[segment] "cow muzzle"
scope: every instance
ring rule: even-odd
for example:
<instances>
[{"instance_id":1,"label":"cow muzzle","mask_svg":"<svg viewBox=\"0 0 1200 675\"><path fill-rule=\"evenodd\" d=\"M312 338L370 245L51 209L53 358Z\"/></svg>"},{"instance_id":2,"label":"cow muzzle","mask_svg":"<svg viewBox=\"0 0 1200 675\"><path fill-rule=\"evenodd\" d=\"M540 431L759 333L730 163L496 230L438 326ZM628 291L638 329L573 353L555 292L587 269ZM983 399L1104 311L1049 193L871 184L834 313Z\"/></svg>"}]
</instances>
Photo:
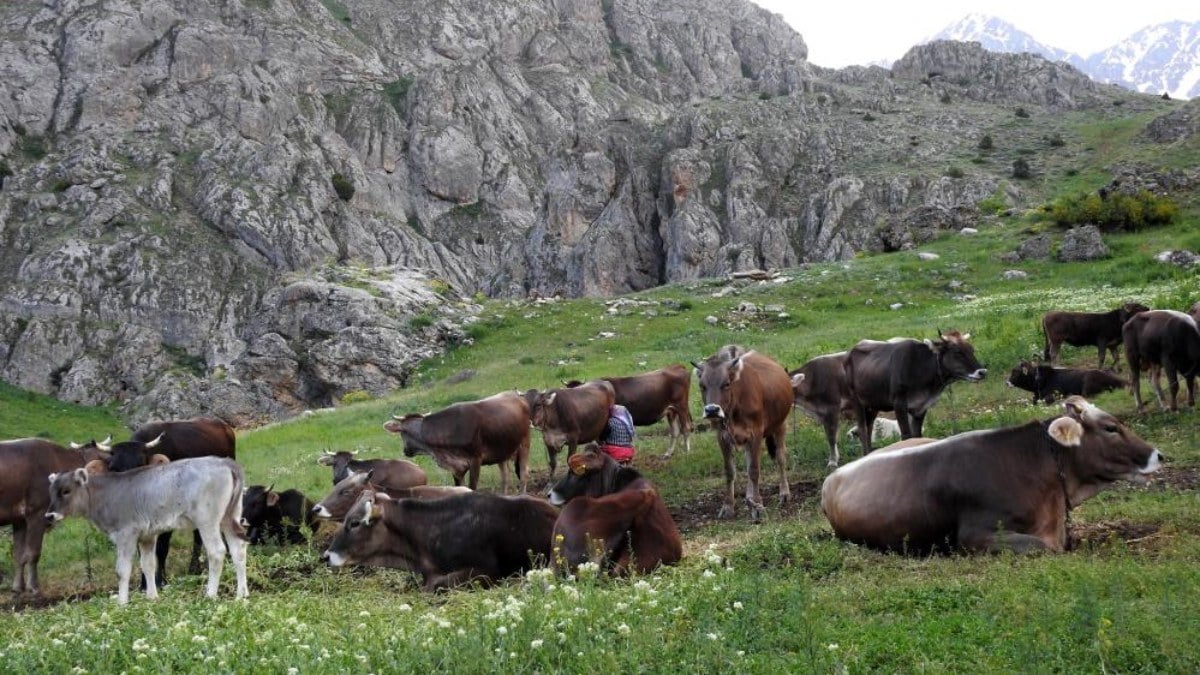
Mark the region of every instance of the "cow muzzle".
<instances>
[{"instance_id":1,"label":"cow muzzle","mask_svg":"<svg viewBox=\"0 0 1200 675\"><path fill-rule=\"evenodd\" d=\"M321 559L330 567L340 567L346 564L346 558L339 553L329 550L327 550L322 553Z\"/></svg>"},{"instance_id":2,"label":"cow muzzle","mask_svg":"<svg viewBox=\"0 0 1200 675\"><path fill-rule=\"evenodd\" d=\"M965 375L964 378L969 381L978 381L983 380L986 376L988 372L986 368L980 368Z\"/></svg>"},{"instance_id":3,"label":"cow muzzle","mask_svg":"<svg viewBox=\"0 0 1200 675\"><path fill-rule=\"evenodd\" d=\"M53 525L64 519L64 515L58 512L49 511L44 516L45 520L48 525Z\"/></svg>"},{"instance_id":4,"label":"cow muzzle","mask_svg":"<svg viewBox=\"0 0 1200 675\"><path fill-rule=\"evenodd\" d=\"M552 489L547 493L547 499L552 506L560 507L566 503L566 500L557 491Z\"/></svg>"},{"instance_id":5,"label":"cow muzzle","mask_svg":"<svg viewBox=\"0 0 1200 675\"><path fill-rule=\"evenodd\" d=\"M332 517L331 513L323 504L318 504L311 509L311 513L315 516L319 518L323 518L328 519Z\"/></svg>"},{"instance_id":6,"label":"cow muzzle","mask_svg":"<svg viewBox=\"0 0 1200 675\"><path fill-rule=\"evenodd\" d=\"M716 404L706 404L703 410L705 419L723 419L726 417L722 407Z\"/></svg>"}]
</instances>

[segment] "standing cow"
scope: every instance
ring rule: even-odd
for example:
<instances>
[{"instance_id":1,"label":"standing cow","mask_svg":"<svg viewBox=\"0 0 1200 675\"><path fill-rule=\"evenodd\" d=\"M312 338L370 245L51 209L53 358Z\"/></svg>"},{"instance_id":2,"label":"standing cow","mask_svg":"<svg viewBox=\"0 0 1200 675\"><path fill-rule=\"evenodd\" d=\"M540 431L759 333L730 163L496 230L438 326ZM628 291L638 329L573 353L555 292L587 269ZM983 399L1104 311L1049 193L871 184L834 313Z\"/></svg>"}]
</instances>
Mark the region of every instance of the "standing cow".
<instances>
[{"instance_id":1,"label":"standing cow","mask_svg":"<svg viewBox=\"0 0 1200 675\"><path fill-rule=\"evenodd\" d=\"M904 439L922 435L925 416L947 386L956 380L978 382L988 374L976 359L972 345L968 342L970 335L951 331L942 336L940 330L938 339L921 341L907 338L894 338L885 342L869 340L860 341L849 353L846 364L846 373L860 429L871 429L880 411L894 411ZM873 445L869 434L860 435L864 454L871 452Z\"/></svg>"},{"instance_id":2,"label":"standing cow","mask_svg":"<svg viewBox=\"0 0 1200 675\"><path fill-rule=\"evenodd\" d=\"M119 582L118 604L127 604L134 551L138 551L148 599L157 598L156 576L155 535L169 530L194 527L199 531L207 554L209 575L206 596L216 597L227 546L236 571L238 598L248 596L245 531L240 524L243 475L239 464L227 458L201 457L118 473L107 472L102 462L90 462L88 467L50 475L50 504L44 515L49 524L72 515L85 517L106 534L116 547L116 564Z\"/></svg>"},{"instance_id":3,"label":"standing cow","mask_svg":"<svg viewBox=\"0 0 1200 675\"><path fill-rule=\"evenodd\" d=\"M610 383L614 389L615 403L624 406L629 412L635 426L647 426L655 424L662 418L666 417L670 438L669 448L663 457L672 457L678 439L682 435L685 452L690 452L690 436L694 428L689 407L691 372L682 364L674 364L651 372L625 377L604 377L600 379ZM567 382L566 387L576 387L583 383L577 381Z\"/></svg>"},{"instance_id":4,"label":"standing cow","mask_svg":"<svg viewBox=\"0 0 1200 675\"><path fill-rule=\"evenodd\" d=\"M1030 422L1021 426L964 433L939 441L909 439L847 464L826 478L821 491L821 509L838 537L881 550L920 553L936 550L999 551L1064 550L1066 546L1066 516L1071 509L1120 478L1142 483L1161 465L1161 455L1116 419L1077 395L1065 400L1063 416L1050 420Z\"/></svg>"},{"instance_id":5,"label":"standing cow","mask_svg":"<svg viewBox=\"0 0 1200 675\"><path fill-rule=\"evenodd\" d=\"M1114 368L1118 367L1118 348L1122 342L1122 325L1132 317L1150 309L1140 303L1130 302L1110 311L1099 313L1059 311L1048 312L1043 316L1042 327L1045 340L1043 358L1053 365L1057 359L1062 343L1074 346L1096 346L1098 350L1098 367L1103 367L1106 351L1110 351Z\"/></svg>"},{"instance_id":6,"label":"standing cow","mask_svg":"<svg viewBox=\"0 0 1200 675\"><path fill-rule=\"evenodd\" d=\"M597 440L606 428L610 408L615 404L615 391L613 385L603 380L593 380L578 386L539 392L533 389L524 395L531 404L531 423L541 431L547 452L550 471L550 481L553 482L557 464L557 455L564 445L569 446L568 457L574 453L579 445Z\"/></svg>"},{"instance_id":7,"label":"standing cow","mask_svg":"<svg viewBox=\"0 0 1200 675\"><path fill-rule=\"evenodd\" d=\"M717 517L732 517L736 511L734 450L740 449L746 457L747 477L746 499L753 520L760 520L764 511L759 488L760 461L763 441L779 472L779 504L785 504L791 496L787 478L786 421L792 406L791 381L786 371L775 361L752 350L748 351L737 345L727 345L702 362L692 362L701 388L705 419L711 420L718 432L718 440L723 455L726 481L726 499Z\"/></svg>"},{"instance_id":8,"label":"standing cow","mask_svg":"<svg viewBox=\"0 0 1200 675\"><path fill-rule=\"evenodd\" d=\"M428 415L412 414L402 417L397 416L383 426L387 431L400 434L404 444L404 454L409 457L428 453L441 468L451 472L456 485L462 485L464 476L469 472L469 488L477 489L481 465L499 464L503 491L507 494L509 486L508 461L514 461L522 494L527 489L530 415L528 404L517 392L505 392L478 401L458 403Z\"/></svg>"},{"instance_id":9,"label":"standing cow","mask_svg":"<svg viewBox=\"0 0 1200 675\"><path fill-rule=\"evenodd\" d=\"M790 372L794 402L805 413L819 422L824 430L830 450L827 466L832 467L838 466L840 459L837 434L840 419L852 417L854 410L850 397L850 392L845 372L845 363L849 352L838 352L815 357L797 369Z\"/></svg>"},{"instance_id":10,"label":"standing cow","mask_svg":"<svg viewBox=\"0 0 1200 675\"><path fill-rule=\"evenodd\" d=\"M1195 379L1200 373L1200 332L1194 319L1188 315L1174 310L1157 310L1140 313L1128 321L1123 328L1124 345L1131 371L1131 382L1138 413L1145 412L1140 389L1140 373L1143 367L1148 368L1148 378L1160 407L1165 410L1160 383L1161 370L1166 369L1170 396L1169 410L1177 411L1178 375L1184 376L1188 392L1188 406L1194 406Z\"/></svg>"},{"instance_id":11,"label":"standing cow","mask_svg":"<svg viewBox=\"0 0 1200 675\"><path fill-rule=\"evenodd\" d=\"M30 438L0 442L0 526L12 525L13 534L12 550L14 563L12 590L18 594L26 591L35 595L40 593L37 567L39 563L46 526L44 514L50 502L50 494L45 478L49 474L83 467L85 463L103 457L100 445L93 442L78 449L67 449L47 440Z\"/></svg>"}]
</instances>

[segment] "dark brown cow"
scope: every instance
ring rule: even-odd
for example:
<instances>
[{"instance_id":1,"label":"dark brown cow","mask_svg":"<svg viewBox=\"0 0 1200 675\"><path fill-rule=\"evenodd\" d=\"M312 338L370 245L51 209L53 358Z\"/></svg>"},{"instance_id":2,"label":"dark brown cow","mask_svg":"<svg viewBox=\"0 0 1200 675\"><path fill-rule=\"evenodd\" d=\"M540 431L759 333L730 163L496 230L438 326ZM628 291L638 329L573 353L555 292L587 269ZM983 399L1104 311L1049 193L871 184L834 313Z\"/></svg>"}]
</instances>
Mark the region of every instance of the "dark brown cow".
<instances>
[{"instance_id":1,"label":"dark brown cow","mask_svg":"<svg viewBox=\"0 0 1200 675\"><path fill-rule=\"evenodd\" d=\"M845 362L849 352L838 352L816 357L790 372L794 402L805 413L819 422L824 430L830 450L827 466L836 467L839 463L838 434L839 420L853 418L854 409L850 399L850 392L845 372Z\"/></svg>"},{"instance_id":2,"label":"dark brown cow","mask_svg":"<svg viewBox=\"0 0 1200 675\"><path fill-rule=\"evenodd\" d=\"M1045 343L1043 357L1051 364L1056 362L1062 343L1074 346L1096 346L1098 350L1098 366L1104 366L1106 350L1111 352L1113 366L1118 367L1119 354L1118 349L1122 342L1122 326L1130 318L1138 313L1148 311L1148 307L1135 302L1129 302L1116 309L1102 313L1051 311L1044 315L1042 322Z\"/></svg>"},{"instance_id":3,"label":"dark brown cow","mask_svg":"<svg viewBox=\"0 0 1200 675\"><path fill-rule=\"evenodd\" d=\"M466 486L434 486L422 485L403 488L391 488L374 483L372 472L352 474L337 484L329 494L312 508L313 515L318 518L341 521L364 491L381 492L394 499L435 499L471 491Z\"/></svg>"},{"instance_id":4,"label":"dark brown cow","mask_svg":"<svg viewBox=\"0 0 1200 675\"><path fill-rule=\"evenodd\" d=\"M393 567L412 571L421 575L427 592L476 581L486 583L545 564L549 557L552 532L559 511L544 500L526 496L507 497L475 492L431 500L394 499L366 490L347 514L341 527L322 557L330 566L361 565Z\"/></svg>"},{"instance_id":5,"label":"dark brown cow","mask_svg":"<svg viewBox=\"0 0 1200 675\"><path fill-rule=\"evenodd\" d=\"M316 516L312 513L313 502L295 488L276 492L272 486L252 485L246 487L242 497L242 516L250 545L273 544L278 545L306 543L317 527ZM301 525L307 526L309 536L302 531Z\"/></svg>"},{"instance_id":6,"label":"dark brown cow","mask_svg":"<svg viewBox=\"0 0 1200 675\"><path fill-rule=\"evenodd\" d=\"M372 472L373 482L387 489L401 489L427 484L427 474L420 466L411 461L400 459L355 459L356 451L346 451L330 452L326 451L318 460L319 464L330 466L333 471L333 484L336 485L352 475Z\"/></svg>"},{"instance_id":7,"label":"dark brown cow","mask_svg":"<svg viewBox=\"0 0 1200 675\"><path fill-rule=\"evenodd\" d=\"M1064 396L1079 395L1088 398L1104 392L1128 386L1128 382L1106 370L1065 368L1033 363L1022 360L1011 372L1006 384L1033 393L1033 403L1037 403L1039 399L1050 405L1055 399L1057 393Z\"/></svg>"},{"instance_id":8,"label":"dark brown cow","mask_svg":"<svg viewBox=\"0 0 1200 675\"><path fill-rule=\"evenodd\" d=\"M552 483L557 465L557 455L564 445L569 447L567 457L573 455L579 445L597 440L605 429L610 409L615 402L615 390L609 382L602 380L592 380L576 387L557 389L540 392L533 390L526 393L526 400L532 400L531 413L532 424L541 431L547 452Z\"/></svg>"},{"instance_id":9,"label":"dark brown cow","mask_svg":"<svg viewBox=\"0 0 1200 675\"><path fill-rule=\"evenodd\" d=\"M726 482L726 496L718 517L732 517L736 511L734 450L741 450L746 459L747 473L746 499L753 521L761 519L764 509L759 489L760 464L763 441L779 472L779 503L784 504L791 498L787 478L786 421L792 406L791 381L786 371L772 359L737 345L727 345L702 362L693 362L701 389L705 419L710 420L718 432L718 442L723 454Z\"/></svg>"},{"instance_id":10,"label":"dark brown cow","mask_svg":"<svg viewBox=\"0 0 1200 675\"><path fill-rule=\"evenodd\" d=\"M221 419L206 417L199 417L187 420L151 422L139 427L128 441L113 445L111 458L106 466L108 471L121 472L147 465L154 454L162 454L171 461L206 456L224 457L236 460L236 436L233 428ZM165 583L166 561L173 531L167 530L158 536L156 547L156 585L161 588ZM188 566L188 574L198 574L200 570L202 543L199 532L194 531L192 551Z\"/></svg>"},{"instance_id":11,"label":"dark brown cow","mask_svg":"<svg viewBox=\"0 0 1200 675\"><path fill-rule=\"evenodd\" d=\"M1065 400L1063 417L1008 428L970 432L909 448L888 447L841 467L824 480L821 497L822 510L838 537L882 550L922 553L934 550L996 551L1065 550L1067 512L1120 478L1145 484L1146 476L1159 468L1162 456L1115 418L1076 395Z\"/></svg>"},{"instance_id":12,"label":"dark brown cow","mask_svg":"<svg viewBox=\"0 0 1200 675\"><path fill-rule=\"evenodd\" d=\"M685 452L690 452L690 435L694 429L689 407L691 373L683 364L674 364L651 372L625 377L601 377L613 386L616 404L622 405L629 411L635 426L650 426L665 417L669 428L670 444L664 457L672 457L678 437L682 436ZM566 383L567 387L577 387L583 382L574 381Z\"/></svg>"},{"instance_id":13,"label":"dark brown cow","mask_svg":"<svg viewBox=\"0 0 1200 675\"><path fill-rule=\"evenodd\" d=\"M1195 302L1192 306L1187 313L1192 319L1200 325L1200 302Z\"/></svg>"},{"instance_id":14,"label":"dark brown cow","mask_svg":"<svg viewBox=\"0 0 1200 675\"><path fill-rule=\"evenodd\" d=\"M385 430L402 435L404 454L409 457L419 454L430 454L438 466L451 472L455 485L463 485L463 476L470 472L468 484L472 490L477 489L481 466L499 464L503 491L507 494L509 486L508 461L514 461L522 494L527 489L530 415L528 404L517 392L504 392L478 401L458 403L428 415L412 414L395 418L384 425Z\"/></svg>"},{"instance_id":15,"label":"dark brown cow","mask_svg":"<svg viewBox=\"0 0 1200 675\"><path fill-rule=\"evenodd\" d=\"M1140 390L1140 372L1144 367L1148 369L1148 378L1160 407L1165 410L1160 383L1161 370L1166 369L1170 394L1169 410L1177 411L1178 376L1184 376L1188 392L1188 406L1194 406L1195 379L1200 373L1200 332L1195 321L1189 315L1172 310L1156 310L1140 313L1129 320L1123 328L1124 345L1131 372L1130 378L1138 413L1145 412Z\"/></svg>"},{"instance_id":16,"label":"dark brown cow","mask_svg":"<svg viewBox=\"0 0 1200 675\"><path fill-rule=\"evenodd\" d=\"M549 503L562 508L554 527L552 562L573 572L582 562L590 560L617 574L625 574L633 570L646 574L661 565L675 564L682 558L682 545L678 530L665 504L652 483L632 468L620 466L615 460L590 446L588 450L569 457L567 473L548 494Z\"/></svg>"},{"instance_id":17,"label":"dark brown cow","mask_svg":"<svg viewBox=\"0 0 1200 675\"><path fill-rule=\"evenodd\" d=\"M862 340L848 353L846 371L857 416L859 429L872 429L877 414L882 411L894 411L904 439L921 436L925 417L946 387L956 380L979 381L988 373L975 358L973 347L968 341L970 336L951 331L943 335L939 332L939 338L931 342L905 338L894 338L886 342ZM870 434L860 434L864 455L872 451L873 445Z\"/></svg>"},{"instance_id":18,"label":"dark brown cow","mask_svg":"<svg viewBox=\"0 0 1200 675\"><path fill-rule=\"evenodd\" d=\"M46 478L53 473L59 473L83 467L87 462L104 457L94 442L79 449L67 449L44 439L21 439L0 442L0 526L12 526L14 568L12 586L14 593L28 592L39 595L38 567L46 528L44 514L50 502L49 486Z\"/></svg>"}]
</instances>

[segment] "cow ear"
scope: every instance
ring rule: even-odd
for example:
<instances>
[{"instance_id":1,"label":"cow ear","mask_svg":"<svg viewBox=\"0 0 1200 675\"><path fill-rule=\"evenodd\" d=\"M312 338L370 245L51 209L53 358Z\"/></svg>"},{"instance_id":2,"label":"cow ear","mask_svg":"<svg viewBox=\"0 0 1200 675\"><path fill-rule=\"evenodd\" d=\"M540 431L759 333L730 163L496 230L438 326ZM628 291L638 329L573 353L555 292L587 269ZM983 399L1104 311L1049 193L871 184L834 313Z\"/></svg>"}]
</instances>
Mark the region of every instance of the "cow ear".
<instances>
[{"instance_id":1,"label":"cow ear","mask_svg":"<svg viewBox=\"0 0 1200 675\"><path fill-rule=\"evenodd\" d=\"M77 475L81 471L86 475L97 475L107 473L107 464L102 459L97 459L89 462L81 469L77 470Z\"/></svg>"},{"instance_id":2,"label":"cow ear","mask_svg":"<svg viewBox=\"0 0 1200 675\"><path fill-rule=\"evenodd\" d=\"M801 385L805 378L805 373L797 373L791 377L792 386L793 388L797 387Z\"/></svg>"},{"instance_id":3,"label":"cow ear","mask_svg":"<svg viewBox=\"0 0 1200 675\"><path fill-rule=\"evenodd\" d=\"M1084 398L1078 395L1073 395L1065 399L1063 404L1065 412L1072 417L1078 420L1082 420L1086 415L1092 411L1095 407Z\"/></svg>"},{"instance_id":4,"label":"cow ear","mask_svg":"<svg viewBox=\"0 0 1200 675\"><path fill-rule=\"evenodd\" d=\"M545 400L545 405L553 405L557 392L551 392Z\"/></svg>"},{"instance_id":5,"label":"cow ear","mask_svg":"<svg viewBox=\"0 0 1200 675\"><path fill-rule=\"evenodd\" d=\"M170 463L170 459L166 456L162 454L154 454L148 462L148 466L158 466L165 465Z\"/></svg>"},{"instance_id":6,"label":"cow ear","mask_svg":"<svg viewBox=\"0 0 1200 675\"><path fill-rule=\"evenodd\" d=\"M370 482L372 478L375 469L371 467L366 473L364 480L364 482Z\"/></svg>"},{"instance_id":7,"label":"cow ear","mask_svg":"<svg viewBox=\"0 0 1200 675\"><path fill-rule=\"evenodd\" d=\"M81 485L86 485L89 479L89 472L83 468L79 468L74 471L74 479Z\"/></svg>"},{"instance_id":8,"label":"cow ear","mask_svg":"<svg viewBox=\"0 0 1200 675\"><path fill-rule=\"evenodd\" d=\"M1059 417L1052 422L1047 430L1052 439L1062 445L1068 447L1076 447L1081 444L1084 431L1083 426L1075 419L1071 417Z\"/></svg>"},{"instance_id":9,"label":"cow ear","mask_svg":"<svg viewBox=\"0 0 1200 675\"><path fill-rule=\"evenodd\" d=\"M742 372L744 365L744 360L740 357L730 362L728 372L728 381L731 383L738 381Z\"/></svg>"},{"instance_id":10,"label":"cow ear","mask_svg":"<svg viewBox=\"0 0 1200 675\"><path fill-rule=\"evenodd\" d=\"M971 336L971 334L970 333L966 333L961 335L961 340L965 342L969 340Z\"/></svg>"},{"instance_id":11,"label":"cow ear","mask_svg":"<svg viewBox=\"0 0 1200 675\"><path fill-rule=\"evenodd\" d=\"M317 461L319 465L332 466L333 460L334 455L327 453L319 457Z\"/></svg>"},{"instance_id":12,"label":"cow ear","mask_svg":"<svg viewBox=\"0 0 1200 675\"><path fill-rule=\"evenodd\" d=\"M279 494L270 490L269 487L266 496L266 502L268 506L274 506L278 504L279 500Z\"/></svg>"},{"instance_id":13,"label":"cow ear","mask_svg":"<svg viewBox=\"0 0 1200 675\"><path fill-rule=\"evenodd\" d=\"M49 482L53 484L58 475L58 473L51 473L48 478Z\"/></svg>"}]
</instances>

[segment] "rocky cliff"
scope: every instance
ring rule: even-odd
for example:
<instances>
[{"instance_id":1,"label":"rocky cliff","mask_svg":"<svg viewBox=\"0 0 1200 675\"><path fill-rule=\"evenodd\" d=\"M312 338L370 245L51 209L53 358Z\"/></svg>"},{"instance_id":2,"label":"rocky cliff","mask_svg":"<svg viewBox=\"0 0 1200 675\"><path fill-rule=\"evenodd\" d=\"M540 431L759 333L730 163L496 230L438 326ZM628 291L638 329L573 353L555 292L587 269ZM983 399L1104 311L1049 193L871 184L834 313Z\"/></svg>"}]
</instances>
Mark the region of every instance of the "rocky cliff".
<instances>
[{"instance_id":1,"label":"rocky cliff","mask_svg":"<svg viewBox=\"0 0 1200 675\"><path fill-rule=\"evenodd\" d=\"M917 47L890 72L876 68L827 71L808 65L805 42L777 16L738 0L525 0L501 3L460 0L9 0L0 14L0 377L20 386L87 403L122 402L133 420L209 412L247 423L329 403L355 390L377 395L407 382L420 358L469 339L475 296L614 294L735 270L850 257L857 250L909 247L939 227L967 225L979 200L997 194L1019 201L1022 191L994 167L944 175L949 159L973 152L981 132L1011 118L1013 101L1055 112L1135 99L1036 57L995 55L957 42Z\"/></svg>"}]
</instances>

